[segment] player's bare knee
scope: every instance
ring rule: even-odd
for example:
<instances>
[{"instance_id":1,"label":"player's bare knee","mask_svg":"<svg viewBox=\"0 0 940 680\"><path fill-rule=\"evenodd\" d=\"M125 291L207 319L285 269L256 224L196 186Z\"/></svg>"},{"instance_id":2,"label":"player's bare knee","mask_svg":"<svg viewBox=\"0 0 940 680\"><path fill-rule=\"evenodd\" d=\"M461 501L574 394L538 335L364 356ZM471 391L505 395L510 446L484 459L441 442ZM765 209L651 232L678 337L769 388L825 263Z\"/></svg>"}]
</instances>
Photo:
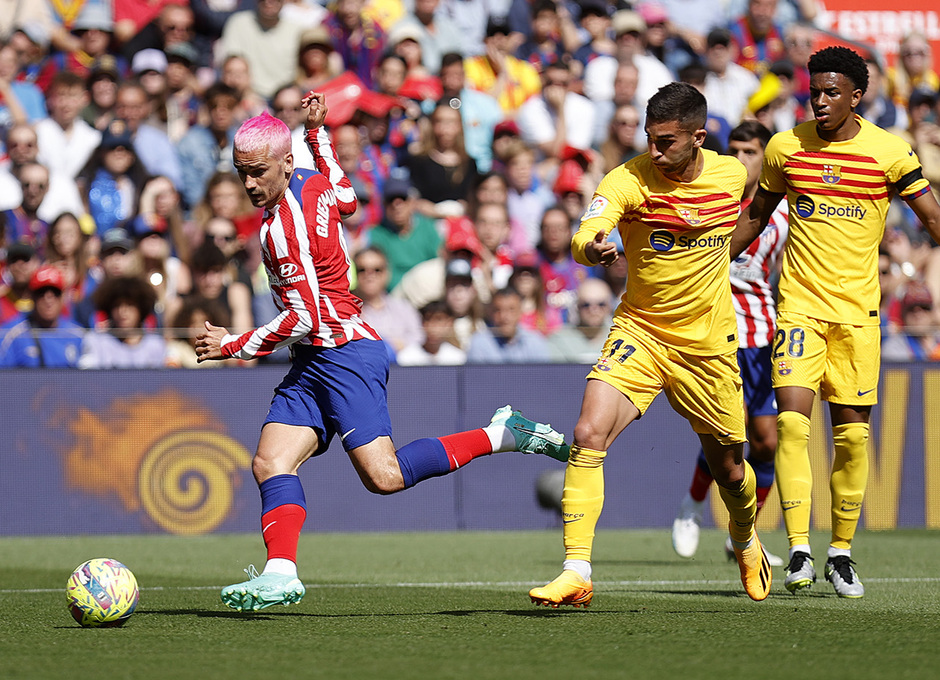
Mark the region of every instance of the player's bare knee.
<instances>
[{"instance_id":1,"label":"player's bare knee","mask_svg":"<svg viewBox=\"0 0 940 680\"><path fill-rule=\"evenodd\" d=\"M370 471L365 474L361 475L361 480L366 489L374 494L381 495L389 495L395 493L404 489L404 482L400 472L396 475L391 470L385 470L380 472Z\"/></svg>"},{"instance_id":2,"label":"player's bare knee","mask_svg":"<svg viewBox=\"0 0 940 680\"><path fill-rule=\"evenodd\" d=\"M574 442L579 446L595 450L606 450L606 446L607 432L601 432L591 420L580 419L574 429Z\"/></svg>"}]
</instances>

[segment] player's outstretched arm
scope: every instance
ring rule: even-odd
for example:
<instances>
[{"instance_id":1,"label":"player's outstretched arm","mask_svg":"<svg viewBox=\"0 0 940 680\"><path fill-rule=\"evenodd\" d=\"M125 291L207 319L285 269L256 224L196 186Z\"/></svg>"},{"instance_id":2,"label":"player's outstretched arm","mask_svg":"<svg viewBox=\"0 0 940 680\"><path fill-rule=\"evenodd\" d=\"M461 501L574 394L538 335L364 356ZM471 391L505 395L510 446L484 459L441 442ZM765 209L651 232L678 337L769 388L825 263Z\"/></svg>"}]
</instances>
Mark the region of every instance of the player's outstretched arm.
<instances>
[{"instance_id":1,"label":"player's outstretched arm","mask_svg":"<svg viewBox=\"0 0 940 680\"><path fill-rule=\"evenodd\" d=\"M734 259L754 241L767 225L776 207L785 194L771 193L759 186L754 198L746 210L744 210L738 218L732 237L730 249L730 259Z\"/></svg>"},{"instance_id":2,"label":"player's outstretched arm","mask_svg":"<svg viewBox=\"0 0 940 680\"><path fill-rule=\"evenodd\" d=\"M917 197L908 201L908 205L912 208L918 218L935 242L940 243L940 206L931 190L929 190Z\"/></svg>"}]
</instances>

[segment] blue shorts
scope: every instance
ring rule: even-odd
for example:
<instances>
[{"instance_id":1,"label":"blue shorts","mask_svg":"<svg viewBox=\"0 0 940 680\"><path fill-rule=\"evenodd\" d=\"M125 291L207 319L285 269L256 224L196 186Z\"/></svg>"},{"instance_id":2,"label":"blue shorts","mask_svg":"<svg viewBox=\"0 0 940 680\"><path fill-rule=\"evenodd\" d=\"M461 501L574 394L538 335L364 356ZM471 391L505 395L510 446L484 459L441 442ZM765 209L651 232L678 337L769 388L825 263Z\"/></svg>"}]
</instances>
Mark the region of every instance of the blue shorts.
<instances>
[{"instance_id":1,"label":"blue shorts","mask_svg":"<svg viewBox=\"0 0 940 680\"><path fill-rule=\"evenodd\" d=\"M381 341L362 339L346 343L340 347L323 349L304 345L292 346L292 368L276 389L264 424L272 422L314 428L319 439L319 446L314 455L325 452L335 434L339 432L345 451L370 443L380 436L391 436L392 429L387 404L387 383L389 372L389 361L385 344Z\"/></svg>"},{"instance_id":2,"label":"blue shorts","mask_svg":"<svg viewBox=\"0 0 940 680\"><path fill-rule=\"evenodd\" d=\"M771 353L773 348L769 345L761 348L744 348L738 350L737 355L743 386L744 401L750 417L778 414L771 378L772 372Z\"/></svg>"}]
</instances>

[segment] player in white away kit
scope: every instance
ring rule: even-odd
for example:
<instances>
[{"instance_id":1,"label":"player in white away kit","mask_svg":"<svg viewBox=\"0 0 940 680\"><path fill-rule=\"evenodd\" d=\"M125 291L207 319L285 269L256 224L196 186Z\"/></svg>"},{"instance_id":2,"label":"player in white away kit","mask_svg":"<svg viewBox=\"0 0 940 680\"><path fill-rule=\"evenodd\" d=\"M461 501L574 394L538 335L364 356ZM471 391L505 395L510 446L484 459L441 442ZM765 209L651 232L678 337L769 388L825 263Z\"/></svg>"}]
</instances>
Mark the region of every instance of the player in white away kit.
<instances>
[{"instance_id":1,"label":"player in white away kit","mask_svg":"<svg viewBox=\"0 0 940 680\"><path fill-rule=\"evenodd\" d=\"M343 235L341 215L354 213L358 201L349 180L339 165L328 132L322 127L327 111L323 93L309 93L302 101L307 111L306 138L320 173L293 168L290 129L267 113L247 120L235 135L234 163L253 205L266 208L261 234L263 259L279 313L275 319L240 336L206 323L206 332L196 339L198 361L236 357L244 360L262 356L289 345L293 367L275 391L251 467L262 497L262 534L268 553L263 573L248 568L249 580L222 589L221 598L228 606L241 611L300 601L306 590L297 575L296 557L299 535L306 515L304 491L296 472L305 460L326 450L337 432L364 485L374 493L391 494L428 478L447 474L479 456L504 451L544 454L565 461L569 453L563 437L549 426L527 420L508 406L498 410L486 428L440 437L421 439L395 450L387 404L388 354L378 334L359 317L362 302L350 292L350 261Z\"/></svg>"},{"instance_id":2,"label":"player in white away kit","mask_svg":"<svg viewBox=\"0 0 940 680\"><path fill-rule=\"evenodd\" d=\"M737 357L742 377L747 417L749 449L747 458L756 475L758 513L763 505L774 481L774 459L776 444L776 405L771 380L771 345L775 330L776 304L771 278L779 272L780 259L788 234L787 202L781 200L762 234L731 264L731 283L738 328L739 346ZM713 481L704 454L700 451L692 482L680 505L679 513L673 524L672 541L676 553L685 558L692 558L697 550L704 507L709 489ZM746 209L757 190L765 149L772 133L755 120L739 124L730 134L727 154L736 156L748 170L742 206ZM768 558L772 566L784 566L781 558L768 552ZM729 559L735 559L729 535L725 547Z\"/></svg>"}]
</instances>

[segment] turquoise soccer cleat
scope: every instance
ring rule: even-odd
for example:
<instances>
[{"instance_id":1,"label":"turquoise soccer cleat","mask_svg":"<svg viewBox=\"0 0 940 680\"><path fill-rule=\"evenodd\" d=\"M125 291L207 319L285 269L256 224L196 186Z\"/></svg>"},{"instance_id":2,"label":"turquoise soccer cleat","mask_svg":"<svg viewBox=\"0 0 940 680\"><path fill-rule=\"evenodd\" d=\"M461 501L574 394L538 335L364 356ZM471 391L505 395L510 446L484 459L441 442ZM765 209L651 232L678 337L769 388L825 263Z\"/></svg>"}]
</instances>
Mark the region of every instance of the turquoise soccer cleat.
<instances>
[{"instance_id":1,"label":"turquoise soccer cleat","mask_svg":"<svg viewBox=\"0 0 940 680\"><path fill-rule=\"evenodd\" d=\"M502 425L510 429L515 440L516 450L526 454L533 453L546 455L562 462L568 461L570 447L564 442L564 436L556 431L549 425L536 422L526 418L518 411L514 411L511 406L507 405L497 410L491 420L491 425Z\"/></svg>"},{"instance_id":2,"label":"turquoise soccer cleat","mask_svg":"<svg viewBox=\"0 0 940 680\"><path fill-rule=\"evenodd\" d=\"M244 571L249 575L249 580L223 588L220 595L223 602L228 606L238 611L257 611L275 605L289 605L299 602L305 594L305 589L301 581L295 577L278 574L259 574L253 565Z\"/></svg>"}]
</instances>

